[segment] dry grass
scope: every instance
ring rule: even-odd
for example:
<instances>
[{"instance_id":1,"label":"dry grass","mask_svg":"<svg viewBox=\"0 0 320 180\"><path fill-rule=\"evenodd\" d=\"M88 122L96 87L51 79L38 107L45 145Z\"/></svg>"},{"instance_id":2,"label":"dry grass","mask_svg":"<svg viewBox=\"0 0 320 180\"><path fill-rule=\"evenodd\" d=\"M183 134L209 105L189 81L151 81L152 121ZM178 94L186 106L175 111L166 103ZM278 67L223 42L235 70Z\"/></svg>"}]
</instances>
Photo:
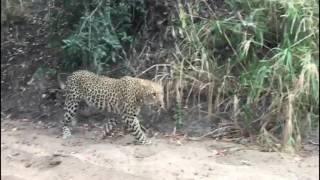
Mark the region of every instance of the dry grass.
<instances>
[{"instance_id":1,"label":"dry grass","mask_svg":"<svg viewBox=\"0 0 320 180\"><path fill-rule=\"evenodd\" d=\"M269 0L248 2L231 0L227 1L229 13L221 16L217 13L212 13L210 17L194 20L198 17L199 7L206 4L201 1L193 1L186 4L178 3L178 8L180 27L169 27L173 34L179 32L184 39L175 45L176 49L172 56L175 62L173 66L175 83L176 81L176 102L179 107L190 105L189 98L193 94L199 97L196 106L202 103L199 96L206 95L207 111L209 117L224 112L229 113L229 122L243 135L256 136L259 143L274 150L279 148L282 143L282 150L291 150L300 147L301 138L307 136L309 131L304 126L318 127L318 121L313 117L318 117L319 93L319 70L318 44L319 31L317 27L319 23L318 5L317 1L275 1ZM188 97L184 101L182 97Z\"/></svg>"}]
</instances>

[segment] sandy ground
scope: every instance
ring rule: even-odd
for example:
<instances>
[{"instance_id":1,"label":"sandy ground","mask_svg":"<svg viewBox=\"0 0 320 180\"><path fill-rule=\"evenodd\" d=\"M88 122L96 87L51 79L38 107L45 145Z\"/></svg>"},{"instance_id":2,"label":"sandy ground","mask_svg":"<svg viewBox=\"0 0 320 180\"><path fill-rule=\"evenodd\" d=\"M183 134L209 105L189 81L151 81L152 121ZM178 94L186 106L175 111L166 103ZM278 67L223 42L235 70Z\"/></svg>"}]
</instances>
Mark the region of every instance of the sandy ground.
<instances>
[{"instance_id":1,"label":"sandy ground","mask_svg":"<svg viewBox=\"0 0 320 180\"><path fill-rule=\"evenodd\" d=\"M297 155L287 155L274 152L261 152L252 148L233 143L219 142L209 139L201 141L178 141L171 138L159 137L153 139L154 144L145 146L132 144L132 137L128 135L108 138L104 140L95 137L94 132L79 129L70 140L64 140L57 136L61 130L57 127L46 127L41 124L35 124L25 120L14 121L10 120L1 120L1 180L67 180L71 179L84 180L123 180L135 179L144 180L207 180L234 179L243 180L314 180L319 179L319 159L318 152L310 152Z\"/></svg>"}]
</instances>

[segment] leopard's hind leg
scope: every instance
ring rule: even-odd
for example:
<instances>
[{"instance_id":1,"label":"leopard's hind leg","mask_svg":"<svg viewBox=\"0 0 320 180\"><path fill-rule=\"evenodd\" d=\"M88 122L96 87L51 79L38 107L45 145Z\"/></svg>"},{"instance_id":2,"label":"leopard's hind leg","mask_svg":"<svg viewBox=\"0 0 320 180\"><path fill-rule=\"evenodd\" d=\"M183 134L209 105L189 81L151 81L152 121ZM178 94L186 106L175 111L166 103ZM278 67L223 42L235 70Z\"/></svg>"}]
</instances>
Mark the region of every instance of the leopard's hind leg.
<instances>
[{"instance_id":1,"label":"leopard's hind leg","mask_svg":"<svg viewBox=\"0 0 320 180\"><path fill-rule=\"evenodd\" d=\"M103 133L102 137L103 139L107 137L109 134L110 136L112 132L116 126L117 122L116 124L116 119L114 118L109 118L111 119L107 119L107 121L104 125L103 129Z\"/></svg>"},{"instance_id":2,"label":"leopard's hind leg","mask_svg":"<svg viewBox=\"0 0 320 180\"><path fill-rule=\"evenodd\" d=\"M71 133L70 126L73 120L74 122L75 120L75 116L79 107L80 97L74 92L70 92L69 94L68 92L65 102L65 111L64 118L62 122L63 124L62 131L62 135L63 139L65 139L71 136Z\"/></svg>"}]
</instances>

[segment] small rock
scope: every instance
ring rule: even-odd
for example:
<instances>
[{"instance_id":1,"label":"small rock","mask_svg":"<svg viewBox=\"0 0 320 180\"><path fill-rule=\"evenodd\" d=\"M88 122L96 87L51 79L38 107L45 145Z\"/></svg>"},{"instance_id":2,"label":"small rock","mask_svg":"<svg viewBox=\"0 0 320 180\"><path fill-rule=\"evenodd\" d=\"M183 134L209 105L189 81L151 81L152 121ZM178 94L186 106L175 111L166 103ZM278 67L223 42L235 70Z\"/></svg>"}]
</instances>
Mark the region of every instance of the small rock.
<instances>
[{"instance_id":1,"label":"small rock","mask_svg":"<svg viewBox=\"0 0 320 180\"><path fill-rule=\"evenodd\" d=\"M17 126L16 128L13 128L12 131L14 132L18 130Z\"/></svg>"},{"instance_id":2,"label":"small rock","mask_svg":"<svg viewBox=\"0 0 320 180\"><path fill-rule=\"evenodd\" d=\"M245 160L241 160L241 164L250 166L252 164L250 162Z\"/></svg>"},{"instance_id":3,"label":"small rock","mask_svg":"<svg viewBox=\"0 0 320 180\"><path fill-rule=\"evenodd\" d=\"M302 158L298 156L297 155L294 159L294 161L299 162L303 159Z\"/></svg>"},{"instance_id":4,"label":"small rock","mask_svg":"<svg viewBox=\"0 0 320 180\"><path fill-rule=\"evenodd\" d=\"M27 122L31 120L28 119L21 119L22 122Z\"/></svg>"},{"instance_id":5,"label":"small rock","mask_svg":"<svg viewBox=\"0 0 320 180\"><path fill-rule=\"evenodd\" d=\"M27 168L31 167L33 165L31 164L33 163L29 162L25 164L24 167Z\"/></svg>"},{"instance_id":6,"label":"small rock","mask_svg":"<svg viewBox=\"0 0 320 180\"><path fill-rule=\"evenodd\" d=\"M8 146L2 144L1 147L2 150L8 149Z\"/></svg>"},{"instance_id":7,"label":"small rock","mask_svg":"<svg viewBox=\"0 0 320 180\"><path fill-rule=\"evenodd\" d=\"M177 140L176 143L181 146L182 145L183 145L180 140Z\"/></svg>"},{"instance_id":8,"label":"small rock","mask_svg":"<svg viewBox=\"0 0 320 180\"><path fill-rule=\"evenodd\" d=\"M12 156L17 156L21 154L18 152L14 153L13 152Z\"/></svg>"},{"instance_id":9,"label":"small rock","mask_svg":"<svg viewBox=\"0 0 320 180\"><path fill-rule=\"evenodd\" d=\"M54 160L50 162L49 161L49 165L54 166L56 166L62 163L61 162L60 160Z\"/></svg>"}]
</instances>

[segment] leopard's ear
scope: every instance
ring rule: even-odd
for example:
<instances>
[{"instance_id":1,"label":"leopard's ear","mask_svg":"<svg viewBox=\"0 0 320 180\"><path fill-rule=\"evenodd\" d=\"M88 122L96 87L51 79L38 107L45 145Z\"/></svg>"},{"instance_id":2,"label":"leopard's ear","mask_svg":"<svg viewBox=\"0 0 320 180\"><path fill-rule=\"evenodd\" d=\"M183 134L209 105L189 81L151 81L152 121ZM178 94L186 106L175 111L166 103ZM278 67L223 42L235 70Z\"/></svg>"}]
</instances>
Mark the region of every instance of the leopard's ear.
<instances>
[{"instance_id":1,"label":"leopard's ear","mask_svg":"<svg viewBox=\"0 0 320 180\"><path fill-rule=\"evenodd\" d=\"M64 90L66 86L66 82L68 77L68 74L64 73L61 73L57 74L57 80L59 84L60 88L60 89Z\"/></svg>"}]
</instances>

